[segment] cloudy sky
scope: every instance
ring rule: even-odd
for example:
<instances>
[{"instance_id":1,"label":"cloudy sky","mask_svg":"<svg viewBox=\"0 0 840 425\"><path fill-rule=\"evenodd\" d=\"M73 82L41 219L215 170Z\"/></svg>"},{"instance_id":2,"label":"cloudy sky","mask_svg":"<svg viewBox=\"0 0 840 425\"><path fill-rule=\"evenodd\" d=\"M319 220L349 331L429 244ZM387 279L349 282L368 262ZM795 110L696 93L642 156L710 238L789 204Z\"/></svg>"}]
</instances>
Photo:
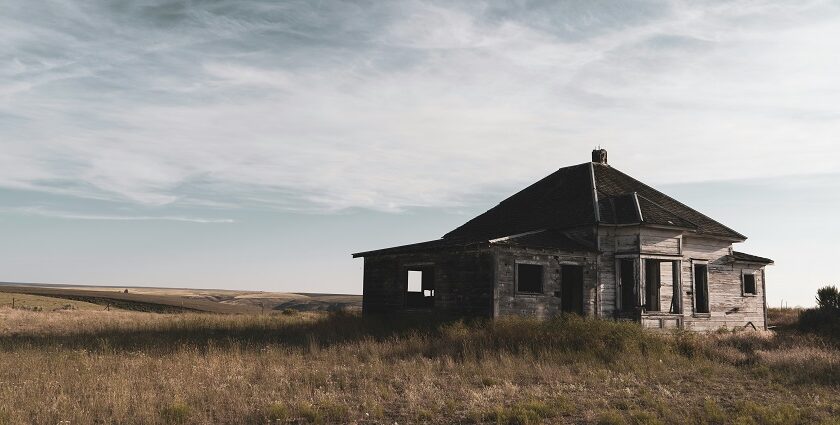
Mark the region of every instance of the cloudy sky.
<instances>
[{"instance_id":1,"label":"cloudy sky","mask_svg":"<svg viewBox=\"0 0 840 425\"><path fill-rule=\"evenodd\" d=\"M839 282L830 268L840 231L836 218L840 205L840 5L834 1L714 1L378 2L220 0L216 1L56 1L4 0L0 3L0 227L0 280L130 285L153 285L360 293L361 261L348 258L351 252L438 237L527 184L563 166L586 162L593 146L607 147L611 164L709 214L751 238L738 249L774 258L777 263L768 273L770 303L811 304L818 285Z\"/></svg>"}]
</instances>

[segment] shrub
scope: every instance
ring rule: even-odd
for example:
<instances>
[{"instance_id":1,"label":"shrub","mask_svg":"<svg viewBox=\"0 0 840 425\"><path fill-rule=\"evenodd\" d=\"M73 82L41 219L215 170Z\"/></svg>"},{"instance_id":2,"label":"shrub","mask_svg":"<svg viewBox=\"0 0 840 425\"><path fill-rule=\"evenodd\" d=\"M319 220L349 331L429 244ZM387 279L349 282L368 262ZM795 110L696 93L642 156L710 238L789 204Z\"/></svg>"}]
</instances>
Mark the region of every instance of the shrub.
<instances>
[{"instance_id":1,"label":"shrub","mask_svg":"<svg viewBox=\"0 0 840 425\"><path fill-rule=\"evenodd\" d=\"M487 419L500 425L523 425L540 423L545 419L553 418L557 416L571 411L571 407L568 402L561 400L556 400L552 402L547 402L539 400L531 400L516 403L512 405L494 409L488 415Z\"/></svg>"},{"instance_id":2,"label":"shrub","mask_svg":"<svg viewBox=\"0 0 840 425\"><path fill-rule=\"evenodd\" d=\"M663 422L653 414L649 412L643 411L636 411L631 413L631 423L637 425L661 425Z\"/></svg>"},{"instance_id":3,"label":"shrub","mask_svg":"<svg viewBox=\"0 0 840 425\"><path fill-rule=\"evenodd\" d=\"M184 424L188 422L191 412L190 408L186 404L179 402L175 402L161 409L160 415L163 422L167 424Z\"/></svg>"},{"instance_id":4,"label":"shrub","mask_svg":"<svg viewBox=\"0 0 840 425\"><path fill-rule=\"evenodd\" d=\"M497 379L490 377L485 377L481 379L481 384L485 387L491 387L499 384L499 382Z\"/></svg>"},{"instance_id":5,"label":"shrub","mask_svg":"<svg viewBox=\"0 0 840 425\"><path fill-rule=\"evenodd\" d=\"M304 404L300 404L294 409L296 417L304 420L309 423L317 423L321 422L322 418L318 411L312 405Z\"/></svg>"},{"instance_id":6,"label":"shrub","mask_svg":"<svg viewBox=\"0 0 840 425\"><path fill-rule=\"evenodd\" d=\"M835 286L827 286L817 290L817 302L818 308L805 310L800 314L799 321L799 326L801 330L820 334L836 340L840 340L840 294Z\"/></svg>"},{"instance_id":7,"label":"shrub","mask_svg":"<svg viewBox=\"0 0 840 425\"><path fill-rule=\"evenodd\" d=\"M627 423L623 416L619 413L615 411L608 411L600 414L596 422L599 425L624 425Z\"/></svg>"},{"instance_id":8,"label":"shrub","mask_svg":"<svg viewBox=\"0 0 840 425\"><path fill-rule=\"evenodd\" d=\"M270 422L275 422L282 423L286 422L289 417L289 410L284 404L276 403L269 406L266 410L266 416Z\"/></svg>"},{"instance_id":9,"label":"shrub","mask_svg":"<svg viewBox=\"0 0 840 425\"><path fill-rule=\"evenodd\" d=\"M323 402L318 406L318 410L322 417L329 423L337 423L348 422L347 420L350 414L349 409L346 405L328 402Z\"/></svg>"},{"instance_id":10,"label":"shrub","mask_svg":"<svg viewBox=\"0 0 840 425\"><path fill-rule=\"evenodd\" d=\"M707 399L704 401L703 412L703 416L707 424L718 424L722 425L727 423L727 415L721 407L717 403L717 402L711 399Z\"/></svg>"},{"instance_id":11,"label":"shrub","mask_svg":"<svg viewBox=\"0 0 840 425\"><path fill-rule=\"evenodd\" d=\"M817 294L817 304L818 308L823 309L833 309L837 310L840 309L840 292L837 287L833 286L828 286L818 289Z\"/></svg>"},{"instance_id":12,"label":"shrub","mask_svg":"<svg viewBox=\"0 0 840 425\"><path fill-rule=\"evenodd\" d=\"M811 422L805 419L801 412L795 406L788 404L781 404L770 406L764 406L750 401L746 401L739 404L736 409L734 422L737 424L748 424L789 425Z\"/></svg>"}]
</instances>

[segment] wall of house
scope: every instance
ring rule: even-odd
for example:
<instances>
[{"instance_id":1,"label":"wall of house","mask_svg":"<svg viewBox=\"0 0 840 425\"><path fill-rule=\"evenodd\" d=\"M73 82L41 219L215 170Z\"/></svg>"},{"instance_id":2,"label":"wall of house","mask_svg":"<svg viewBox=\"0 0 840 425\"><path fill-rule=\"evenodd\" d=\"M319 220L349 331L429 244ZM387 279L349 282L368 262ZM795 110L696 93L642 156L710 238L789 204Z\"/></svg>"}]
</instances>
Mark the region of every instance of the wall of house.
<instances>
[{"instance_id":1,"label":"wall of house","mask_svg":"<svg viewBox=\"0 0 840 425\"><path fill-rule=\"evenodd\" d=\"M764 308L765 299L762 266L757 264L736 263L729 260L731 244L725 241L689 236L684 236L683 241L683 253L685 260L682 265L684 320L684 327L689 330L710 331L724 327L728 328L743 327L751 323L758 329L765 329ZM704 315L695 313L693 291L694 274L691 260L708 260L708 277L710 314ZM741 277L744 270L755 271L757 291L757 295L742 295L742 282Z\"/></svg>"},{"instance_id":2,"label":"wall of house","mask_svg":"<svg viewBox=\"0 0 840 425\"><path fill-rule=\"evenodd\" d=\"M728 241L689 235L676 230L658 229L633 226L625 227L601 226L599 230L600 255L598 263L598 287L601 303L598 307L601 317L614 317L616 309L617 282L616 257L629 256L657 259L665 261L680 260L680 276L683 325L685 329L703 331L746 326L751 323L758 329L764 329L764 304L765 300L762 264L733 263L730 256L732 244ZM694 304L692 260L708 260L709 303L710 314L695 314ZM662 262L661 269L660 305L663 316L668 313L673 297L673 275L671 262ZM744 270L755 272L758 295L742 295L742 274ZM644 326L663 323L666 327L676 326L676 322L655 318Z\"/></svg>"},{"instance_id":3,"label":"wall of house","mask_svg":"<svg viewBox=\"0 0 840 425\"><path fill-rule=\"evenodd\" d=\"M492 289L494 268L493 253L488 247L476 249L455 249L418 253L369 256L364 259L363 296L363 310L365 314L380 313L391 313L405 310L405 299L408 281L408 270L414 266L431 266L434 272L435 284L434 312L468 316L490 316L492 312Z\"/></svg>"},{"instance_id":4,"label":"wall of house","mask_svg":"<svg viewBox=\"0 0 840 425\"><path fill-rule=\"evenodd\" d=\"M555 293L561 291L561 268L564 264L583 266L584 301L584 315L591 316L595 314L597 277L597 255L593 253L579 252L566 252L555 250L535 249L516 247L496 247L496 284L494 298L494 306L495 316L519 315L542 318L555 317L561 313L561 300ZM544 266L543 292L539 294L517 293L516 288L516 262L531 264L539 264Z\"/></svg>"},{"instance_id":5,"label":"wall of house","mask_svg":"<svg viewBox=\"0 0 840 425\"><path fill-rule=\"evenodd\" d=\"M603 227L598 229L601 253L575 252L507 246L499 246L408 254L371 256L364 259L364 313L394 312L404 310L407 285L407 271L413 266L432 265L435 275L435 311L468 316L494 316L519 315L547 318L560 314L562 303L555 293L561 290L561 268L564 264L584 266L584 313L589 316L613 318L616 307L616 256L628 255L637 258L680 259L682 325L687 330L708 331L753 325L759 330L765 327L764 306L765 301L763 265L731 262L731 242L682 234L676 231L633 227ZM541 294L516 293L516 262L544 265L543 290ZM697 260L708 261L710 314L695 314L693 289L694 275L692 265ZM673 293L671 263L662 263L661 275L660 302L663 316L668 313ZM743 295L742 274L745 270L755 272L757 295ZM676 322L654 320L649 321L669 328Z\"/></svg>"}]
</instances>

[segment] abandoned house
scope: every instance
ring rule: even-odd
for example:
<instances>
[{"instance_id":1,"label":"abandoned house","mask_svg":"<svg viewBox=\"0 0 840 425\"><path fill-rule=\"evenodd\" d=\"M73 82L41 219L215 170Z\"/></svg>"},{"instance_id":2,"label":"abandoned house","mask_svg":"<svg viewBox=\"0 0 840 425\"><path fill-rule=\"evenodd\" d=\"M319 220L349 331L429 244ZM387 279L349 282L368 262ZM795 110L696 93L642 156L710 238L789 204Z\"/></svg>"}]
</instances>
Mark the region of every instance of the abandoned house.
<instances>
[{"instance_id":1,"label":"abandoned house","mask_svg":"<svg viewBox=\"0 0 840 425\"><path fill-rule=\"evenodd\" d=\"M734 243L745 241L747 237L608 165L605 149L592 152L592 161L560 169L434 241L352 254L354 258L364 257L363 310L365 314L423 310L447 315L498 317L509 315L552 317L566 312L595 317L639 321L644 327L665 329L714 330L722 327L766 329L765 268L772 260L732 250Z\"/></svg>"}]
</instances>

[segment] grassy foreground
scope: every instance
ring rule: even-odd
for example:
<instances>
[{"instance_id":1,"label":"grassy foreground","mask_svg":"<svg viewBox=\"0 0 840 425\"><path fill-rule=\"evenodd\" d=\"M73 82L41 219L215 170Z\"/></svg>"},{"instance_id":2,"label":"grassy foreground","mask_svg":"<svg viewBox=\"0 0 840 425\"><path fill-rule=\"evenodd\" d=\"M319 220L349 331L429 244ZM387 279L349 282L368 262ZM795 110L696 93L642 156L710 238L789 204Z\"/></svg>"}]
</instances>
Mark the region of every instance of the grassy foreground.
<instances>
[{"instance_id":1,"label":"grassy foreground","mask_svg":"<svg viewBox=\"0 0 840 425\"><path fill-rule=\"evenodd\" d=\"M119 311L25 311L0 308L0 423L76 424L99 423L143 424L310 423L586 423L609 424L703 423L716 424L840 424L840 350L829 341L790 332L699 335L660 335L644 332L635 325L573 318L544 322L513 318L494 322L417 323L368 320L352 314L219 315L192 313L166 315Z\"/></svg>"}]
</instances>

